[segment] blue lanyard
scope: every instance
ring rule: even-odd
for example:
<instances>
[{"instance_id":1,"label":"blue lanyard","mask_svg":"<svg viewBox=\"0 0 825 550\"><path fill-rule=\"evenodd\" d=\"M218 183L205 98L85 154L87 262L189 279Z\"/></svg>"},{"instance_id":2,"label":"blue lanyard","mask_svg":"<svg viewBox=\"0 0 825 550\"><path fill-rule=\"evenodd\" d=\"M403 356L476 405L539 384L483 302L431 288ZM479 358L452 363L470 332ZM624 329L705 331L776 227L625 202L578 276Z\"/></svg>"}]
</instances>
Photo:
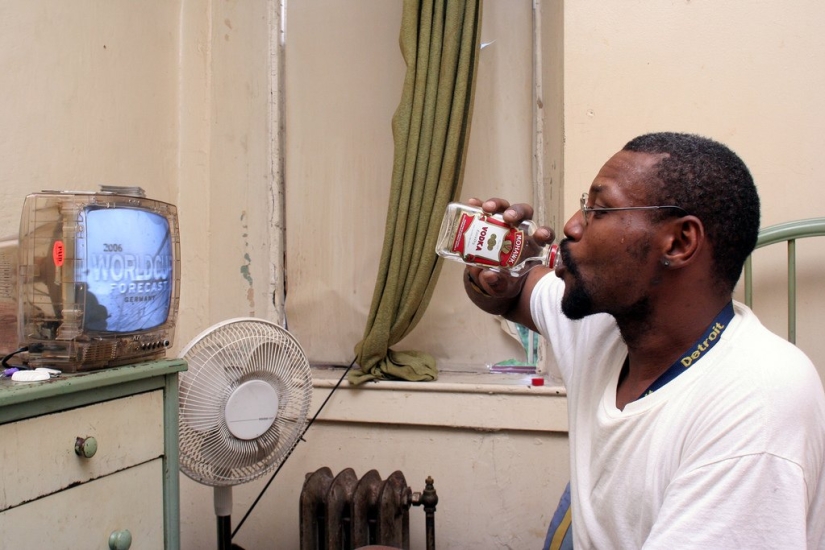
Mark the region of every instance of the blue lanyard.
<instances>
[{"instance_id":1,"label":"blue lanyard","mask_svg":"<svg viewBox=\"0 0 825 550\"><path fill-rule=\"evenodd\" d=\"M656 391L674 379L706 354L719 340L722 333L727 327L734 316L733 302L729 302L717 315L703 334L686 352L663 373L640 395L638 399L646 396Z\"/></svg>"}]
</instances>

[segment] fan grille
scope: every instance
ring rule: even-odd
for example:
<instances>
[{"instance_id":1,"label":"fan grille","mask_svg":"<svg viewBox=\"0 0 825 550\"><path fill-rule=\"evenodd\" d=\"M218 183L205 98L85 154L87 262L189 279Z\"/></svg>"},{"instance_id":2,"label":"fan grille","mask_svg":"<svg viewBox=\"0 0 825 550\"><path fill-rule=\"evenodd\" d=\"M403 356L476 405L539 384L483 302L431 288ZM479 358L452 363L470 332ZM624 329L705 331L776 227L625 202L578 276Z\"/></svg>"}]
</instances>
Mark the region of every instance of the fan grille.
<instances>
[{"instance_id":1,"label":"fan grille","mask_svg":"<svg viewBox=\"0 0 825 550\"><path fill-rule=\"evenodd\" d=\"M273 323L258 319L235 319L215 325L193 340L181 354L189 366L180 376L180 419L179 424L180 468L189 477L198 482L213 486L229 486L250 481L266 474L275 468L285 459L302 434L311 400L312 380L308 361L301 347L288 331ZM248 380L261 380L271 385L278 397L278 410L272 425L259 437L249 440L239 439L231 433L225 418L226 403L234 390Z\"/></svg>"}]
</instances>

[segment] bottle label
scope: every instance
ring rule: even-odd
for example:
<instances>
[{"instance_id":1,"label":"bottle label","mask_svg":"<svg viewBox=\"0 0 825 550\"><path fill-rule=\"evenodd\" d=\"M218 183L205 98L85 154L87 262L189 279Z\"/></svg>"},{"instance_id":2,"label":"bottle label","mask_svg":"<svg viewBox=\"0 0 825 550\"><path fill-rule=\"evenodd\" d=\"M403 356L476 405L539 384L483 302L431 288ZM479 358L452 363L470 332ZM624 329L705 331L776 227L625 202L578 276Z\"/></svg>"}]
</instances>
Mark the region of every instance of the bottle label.
<instances>
[{"instance_id":1,"label":"bottle label","mask_svg":"<svg viewBox=\"0 0 825 550\"><path fill-rule=\"evenodd\" d=\"M516 264L524 246L524 232L514 228L502 221L486 215L476 215L464 213L461 217L453 244L452 251L460 255L465 262L481 264L487 266L504 267L511 268Z\"/></svg>"}]
</instances>

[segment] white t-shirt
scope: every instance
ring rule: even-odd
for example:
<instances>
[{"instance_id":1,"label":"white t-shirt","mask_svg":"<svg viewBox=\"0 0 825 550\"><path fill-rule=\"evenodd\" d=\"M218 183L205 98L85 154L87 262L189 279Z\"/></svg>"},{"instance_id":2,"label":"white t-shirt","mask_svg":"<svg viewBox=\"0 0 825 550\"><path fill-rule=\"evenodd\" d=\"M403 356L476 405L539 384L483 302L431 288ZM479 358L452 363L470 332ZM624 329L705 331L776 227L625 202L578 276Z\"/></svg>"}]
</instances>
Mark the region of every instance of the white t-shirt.
<instances>
[{"instance_id":1,"label":"white t-shirt","mask_svg":"<svg viewBox=\"0 0 825 550\"><path fill-rule=\"evenodd\" d=\"M618 410L615 403L618 377L627 352L612 316L597 314L572 322L561 313L560 302L565 284L550 274L537 283L531 301L532 316L541 334L549 339L567 388L570 435L572 518L575 549L800 549L825 549L825 396L821 380L809 359L796 347L767 330L748 307L735 302L735 316L718 341L700 360L662 388Z\"/></svg>"}]
</instances>

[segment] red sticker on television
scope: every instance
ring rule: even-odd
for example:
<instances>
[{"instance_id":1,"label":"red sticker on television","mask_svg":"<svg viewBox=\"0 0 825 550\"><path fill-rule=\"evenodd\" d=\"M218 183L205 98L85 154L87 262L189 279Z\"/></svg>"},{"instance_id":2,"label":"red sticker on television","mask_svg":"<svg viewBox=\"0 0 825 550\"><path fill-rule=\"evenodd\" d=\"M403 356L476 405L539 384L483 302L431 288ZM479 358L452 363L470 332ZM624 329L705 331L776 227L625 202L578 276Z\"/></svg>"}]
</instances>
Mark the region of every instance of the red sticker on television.
<instances>
[{"instance_id":1,"label":"red sticker on television","mask_svg":"<svg viewBox=\"0 0 825 550\"><path fill-rule=\"evenodd\" d=\"M55 241L52 252L54 264L58 267L62 267L64 260L64 243L61 241Z\"/></svg>"}]
</instances>

